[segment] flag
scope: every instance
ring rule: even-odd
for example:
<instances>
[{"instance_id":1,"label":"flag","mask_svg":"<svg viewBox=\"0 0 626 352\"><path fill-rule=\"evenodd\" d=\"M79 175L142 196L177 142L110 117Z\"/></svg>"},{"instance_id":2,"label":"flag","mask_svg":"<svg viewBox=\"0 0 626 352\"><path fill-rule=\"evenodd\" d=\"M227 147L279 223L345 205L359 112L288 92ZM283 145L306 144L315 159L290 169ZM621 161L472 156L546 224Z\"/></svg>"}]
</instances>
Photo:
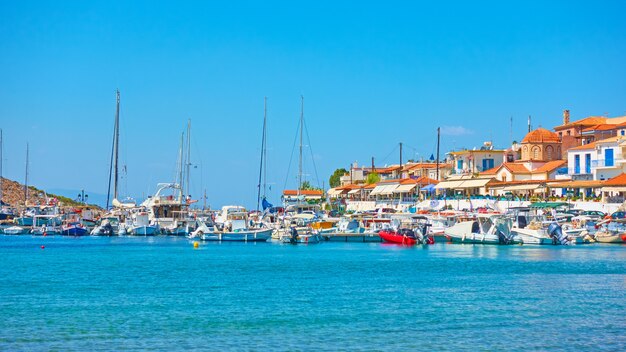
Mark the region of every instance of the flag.
<instances>
[{"instance_id":1,"label":"flag","mask_svg":"<svg viewBox=\"0 0 626 352\"><path fill-rule=\"evenodd\" d=\"M432 161L434 161L435 160L434 155L435 154L431 154L430 158L428 158Z\"/></svg>"},{"instance_id":2,"label":"flag","mask_svg":"<svg viewBox=\"0 0 626 352\"><path fill-rule=\"evenodd\" d=\"M265 199L267 198L263 198L262 202L262 206L264 211L269 208L271 208L274 206Z\"/></svg>"}]
</instances>

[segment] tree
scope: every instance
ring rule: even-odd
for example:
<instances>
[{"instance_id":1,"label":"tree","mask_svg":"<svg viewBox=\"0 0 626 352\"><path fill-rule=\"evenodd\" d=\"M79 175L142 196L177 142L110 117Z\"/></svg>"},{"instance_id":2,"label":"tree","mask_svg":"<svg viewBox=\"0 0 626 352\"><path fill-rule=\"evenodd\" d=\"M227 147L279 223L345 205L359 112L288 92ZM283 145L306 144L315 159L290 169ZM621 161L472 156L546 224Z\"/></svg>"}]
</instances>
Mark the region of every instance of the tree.
<instances>
[{"instance_id":1,"label":"tree","mask_svg":"<svg viewBox=\"0 0 626 352\"><path fill-rule=\"evenodd\" d=\"M349 172L343 168L339 168L341 169L336 169L332 175L331 175L329 180L329 184L331 188L338 187L340 184L340 180L341 176L342 176Z\"/></svg>"},{"instance_id":2,"label":"tree","mask_svg":"<svg viewBox=\"0 0 626 352\"><path fill-rule=\"evenodd\" d=\"M368 184L378 183L380 180L380 176L378 173L372 172L374 173L369 173L367 177L366 182Z\"/></svg>"},{"instance_id":3,"label":"tree","mask_svg":"<svg viewBox=\"0 0 626 352\"><path fill-rule=\"evenodd\" d=\"M313 188L310 183L309 181L303 181L301 185L300 190L312 190Z\"/></svg>"}]
</instances>

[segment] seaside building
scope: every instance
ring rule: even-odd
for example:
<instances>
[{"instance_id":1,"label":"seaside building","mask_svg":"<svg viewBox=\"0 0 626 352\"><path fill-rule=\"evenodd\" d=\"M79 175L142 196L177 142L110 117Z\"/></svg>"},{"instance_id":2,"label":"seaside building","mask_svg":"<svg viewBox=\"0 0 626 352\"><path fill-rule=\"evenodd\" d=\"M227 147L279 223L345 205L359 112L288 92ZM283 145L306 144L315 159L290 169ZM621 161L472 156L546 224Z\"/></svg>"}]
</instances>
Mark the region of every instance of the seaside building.
<instances>
[{"instance_id":1,"label":"seaside building","mask_svg":"<svg viewBox=\"0 0 626 352\"><path fill-rule=\"evenodd\" d=\"M455 151L448 153L452 160L452 174L457 175L466 175L477 174L501 165L505 160L505 150L495 150L491 142L485 142L482 147L468 150Z\"/></svg>"},{"instance_id":2,"label":"seaside building","mask_svg":"<svg viewBox=\"0 0 626 352\"><path fill-rule=\"evenodd\" d=\"M365 183L369 174L374 173L378 174L382 179L389 179L394 178L394 171L397 176L398 170L402 168L399 166L384 167L364 166L359 166L356 162L351 165L349 172L344 175L340 177L340 185L343 186L353 184Z\"/></svg>"},{"instance_id":3,"label":"seaside building","mask_svg":"<svg viewBox=\"0 0 626 352\"><path fill-rule=\"evenodd\" d=\"M570 114L569 110L564 110L563 115L563 124L553 128L562 141L562 157L566 158L569 149L591 143L600 140L620 135L624 136L626 133L626 116L611 118L603 116L591 116L572 122L570 120Z\"/></svg>"},{"instance_id":4,"label":"seaside building","mask_svg":"<svg viewBox=\"0 0 626 352\"><path fill-rule=\"evenodd\" d=\"M437 164L433 161L429 162L410 162L403 165L401 172L401 178L410 178L417 179L421 177L426 177L430 179L441 181L448 175L452 172L452 163L447 162L443 162L443 161L439 163L439 170L437 170Z\"/></svg>"},{"instance_id":5,"label":"seaside building","mask_svg":"<svg viewBox=\"0 0 626 352\"><path fill-rule=\"evenodd\" d=\"M318 202L322 200L324 195L322 190L284 190L281 199L283 203L297 202L303 200L309 202L309 201Z\"/></svg>"},{"instance_id":6,"label":"seaside building","mask_svg":"<svg viewBox=\"0 0 626 352\"><path fill-rule=\"evenodd\" d=\"M530 196L537 193L547 193L550 181L565 181L569 179L565 160L561 160L561 142L559 136L555 133L543 128L538 128L528 133L521 142L519 146L521 159L511 162L506 162L499 166L485 171L480 174L481 177L493 177L494 181L489 183L488 190L491 195L502 195L509 192L514 194Z\"/></svg>"}]
</instances>

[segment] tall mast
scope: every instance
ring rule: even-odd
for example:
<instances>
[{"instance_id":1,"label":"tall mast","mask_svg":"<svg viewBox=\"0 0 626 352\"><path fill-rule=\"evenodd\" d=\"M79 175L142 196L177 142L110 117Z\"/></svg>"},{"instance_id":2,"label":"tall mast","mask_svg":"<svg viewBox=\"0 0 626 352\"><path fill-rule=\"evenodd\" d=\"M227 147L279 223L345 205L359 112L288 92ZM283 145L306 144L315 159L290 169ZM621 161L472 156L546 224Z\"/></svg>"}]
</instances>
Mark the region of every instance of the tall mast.
<instances>
[{"instance_id":1,"label":"tall mast","mask_svg":"<svg viewBox=\"0 0 626 352\"><path fill-rule=\"evenodd\" d=\"M187 131L187 149L186 176L186 182L185 184L186 188L185 197L189 197L190 177L190 167L191 163L190 158L190 128L191 122L189 118L188 122Z\"/></svg>"},{"instance_id":2,"label":"tall mast","mask_svg":"<svg viewBox=\"0 0 626 352\"><path fill-rule=\"evenodd\" d=\"M25 201L24 199L24 204L25 206L27 201L28 195L28 174L29 154L29 145L27 142L26 151L26 165L25 176L24 193Z\"/></svg>"},{"instance_id":3,"label":"tall mast","mask_svg":"<svg viewBox=\"0 0 626 352\"><path fill-rule=\"evenodd\" d=\"M300 189L302 186L302 171L303 137L303 123L304 117L303 119L304 99L302 95L301 96L301 105L300 126L300 134L299 155L299 165L298 182L297 195L300 196Z\"/></svg>"},{"instance_id":4,"label":"tall mast","mask_svg":"<svg viewBox=\"0 0 626 352\"><path fill-rule=\"evenodd\" d=\"M179 152L179 202L182 202L183 193L183 175L184 161L183 157L184 135L184 131L181 135L181 138Z\"/></svg>"},{"instance_id":5,"label":"tall mast","mask_svg":"<svg viewBox=\"0 0 626 352\"><path fill-rule=\"evenodd\" d=\"M436 161L436 178L438 182L439 180L439 157L440 139L440 129L438 126L437 131L437 146L436 150L437 154Z\"/></svg>"},{"instance_id":6,"label":"tall mast","mask_svg":"<svg viewBox=\"0 0 626 352\"><path fill-rule=\"evenodd\" d=\"M115 120L114 143L114 187L113 198L116 199L118 198L118 193L119 169L118 165L119 149L119 119L120 97L119 88L116 92L116 113Z\"/></svg>"},{"instance_id":7,"label":"tall mast","mask_svg":"<svg viewBox=\"0 0 626 352\"><path fill-rule=\"evenodd\" d=\"M267 110L267 97L264 97L264 114L262 134L261 158L260 163L258 187L257 200L257 207L256 209L258 213L260 207L261 193L261 183L263 179L263 195L265 198L265 183L266 179L263 178L265 165L264 160L266 156L266 145L265 147L266 139L266 132Z\"/></svg>"},{"instance_id":8,"label":"tall mast","mask_svg":"<svg viewBox=\"0 0 626 352\"><path fill-rule=\"evenodd\" d=\"M403 159L402 156L403 158L402 151L403 144L401 141L399 144L400 160L400 166L402 166Z\"/></svg>"}]
</instances>

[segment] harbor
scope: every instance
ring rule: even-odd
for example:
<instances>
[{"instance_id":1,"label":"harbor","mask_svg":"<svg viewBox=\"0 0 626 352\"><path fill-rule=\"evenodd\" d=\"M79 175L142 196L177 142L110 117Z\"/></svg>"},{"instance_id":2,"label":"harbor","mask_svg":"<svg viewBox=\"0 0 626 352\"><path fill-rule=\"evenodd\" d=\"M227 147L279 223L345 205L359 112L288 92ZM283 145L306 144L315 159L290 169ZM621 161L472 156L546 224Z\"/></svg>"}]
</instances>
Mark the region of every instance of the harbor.
<instances>
[{"instance_id":1,"label":"harbor","mask_svg":"<svg viewBox=\"0 0 626 352\"><path fill-rule=\"evenodd\" d=\"M533 2L402 1L398 2L172 1L56 1L0 2L0 351L165 351L469 351L626 351L626 65L622 62L626 54L626 2L549 1Z\"/></svg>"},{"instance_id":2,"label":"harbor","mask_svg":"<svg viewBox=\"0 0 626 352\"><path fill-rule=\"evenodd\" d=\"M478 349L519 350L620 350L624 343L624 277L626 261L624 247L606 244L583 246L500 246L435 244L430 246L406 247L376 243L325 243L311 247L264 243L208 242L195 249L181 237L62 237L0 236L0 252L4 260L0 268L0 317L0 342L8 350L108 350L117 345L124 349L187 350L191 345L237 349L248 346L274 350L312 349L321 350L364 349L474 350Z\"/></svg>"}]
</instances>

